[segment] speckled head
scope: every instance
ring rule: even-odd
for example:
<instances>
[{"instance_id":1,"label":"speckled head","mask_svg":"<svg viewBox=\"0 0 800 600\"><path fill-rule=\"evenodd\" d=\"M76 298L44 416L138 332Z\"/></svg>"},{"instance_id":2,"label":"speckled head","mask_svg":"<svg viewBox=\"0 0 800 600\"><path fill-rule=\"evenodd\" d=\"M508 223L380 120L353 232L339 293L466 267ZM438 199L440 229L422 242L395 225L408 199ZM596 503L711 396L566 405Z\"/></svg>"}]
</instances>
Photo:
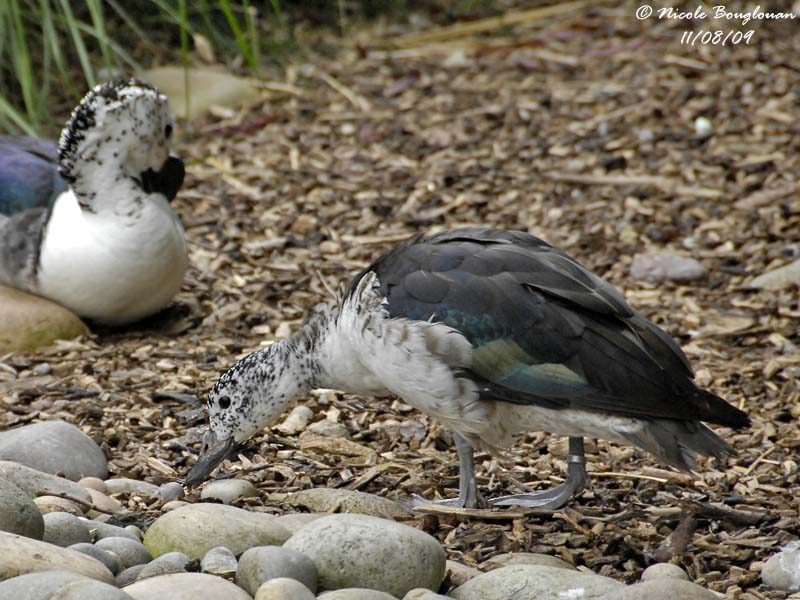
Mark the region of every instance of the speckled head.
<instances>
[{"instance_id":1,"label":"speckled head","mask_svg":"<svg viewBox=\"0 0 800 600\"><path fill-rule=\"evenodd\" d=\"M59 172L69 182L74 185L86 171L93 166L121 167L126 174L137 178L146 169L159 170L167 160L174 122L169 110L167 97L154 87L138 80L130 79L99 84L88 93L74 110L61 135L59 146Z\"/></svg>"},{"instance_id":2,"label":"speckled head","mask_svg":"<svg viewBox=\"0 0 800 600\"><path fill-rule=\"evenodd\" d=\"M238 362L219 378L209 394L208 403L210 434L200 458L187 477L187 484L192 485L201 481L235 448L275 421L295 400L303 396L313 387L311 379L313 372L289 342L282 341L249 355Z\"/></svg>"}]
</instances>

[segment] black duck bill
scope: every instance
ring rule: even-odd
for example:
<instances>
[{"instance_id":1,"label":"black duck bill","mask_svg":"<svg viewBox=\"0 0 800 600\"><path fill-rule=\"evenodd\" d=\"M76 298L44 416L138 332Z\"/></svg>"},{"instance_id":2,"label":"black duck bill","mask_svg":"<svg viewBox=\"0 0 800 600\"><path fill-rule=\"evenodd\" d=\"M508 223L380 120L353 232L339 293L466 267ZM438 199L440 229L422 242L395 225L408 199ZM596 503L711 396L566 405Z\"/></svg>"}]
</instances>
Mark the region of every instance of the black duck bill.
<instances>
[{"instance_id":1,"label":"black duck bill","mask_svg":"<svg viewBox=\"0 0 800 600\"><path fill-rule=\"evenodd\" d=\"M233 436L223 439L217 439L217 435L210 430L204 435L199 457L197 461L187 475L185 482L186 486L193 487L201 483L206 480L213 469L217 467L226 457L234 455L239 449L241 445L235 442Z\"/></svg>"}]
</instances>

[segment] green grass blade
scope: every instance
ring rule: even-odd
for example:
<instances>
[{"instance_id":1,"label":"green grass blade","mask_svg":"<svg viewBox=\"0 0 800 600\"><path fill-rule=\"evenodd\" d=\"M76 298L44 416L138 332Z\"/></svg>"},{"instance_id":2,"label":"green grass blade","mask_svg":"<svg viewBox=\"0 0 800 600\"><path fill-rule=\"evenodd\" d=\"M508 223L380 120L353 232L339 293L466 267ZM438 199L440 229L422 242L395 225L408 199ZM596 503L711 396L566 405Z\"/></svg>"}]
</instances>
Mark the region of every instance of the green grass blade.
<instances>
[{"instance_id":1,"label":"green grass blade","mask_svg":"<svg viewBox=\"0 0 800 600\"><path fill-rule=\"evenodd\" d=\"M230 28L234 35L238 47L241 53L250 67L255 73L259 73L259 68L256 62L251 49L248 44L237 19L228 0L218 0L219 7L223 11Z\"/></svg>"},{"instance_id":2,"label":"green grass blade","mask_svg":"<svg viewBox=\"0 0 800 600\"><path fill-rule=\"evenodd\" d=\"M114 54L134 70L141 70L141 65L122 47L110 38L106 37L101 37L98 31L83 22L77 21L76 25L79 30L98 39L98 43L106 44L110 50L113 50Z\"/></svg>"},{"instance_id":3,"label":"green grass blade","mask_svg":"<svg viewBox=\"0 0 800 600\"><path fill-rule=\"evenodd\" d=\"M86 47L81 36L80 30L77 19L75 17L69 4L69 0L60 0L62 10L66 25L79 58L86 83L90 87L94 87L96 82L94 71L90 61Z\"/></svg>"},{"instance_id":4,"label":"green grass blade","mask_svg":"<svg viewBox=\"0 0 800 600\"><path fill-rule=\"evenodd\" d=\"M250 47L252 51L255 64L259 65L261 64L260 55L259 34L258 36L257 26L258 12L256 8L252 7L248 1L244 0L244 11L247 27L247 34L250 41Z\"/></svg>"},{"instance_id":5,"label":"green grass blade","mask_svg":"<svg viewBox=\"0 0 800 600\"><path fill-rule=\"evenodd\" d=\"M25 37L26 31L22 18L22 12L18 0L10 0L9 4L11 13L13 68L14 66L15 77L20 87L25 108L29 118L35 127L39 124L36 93L29 51Z\"/></svg>"},{"instance_id":6,"label":"green grass blade","mask_svg":"<svg viewBox=\"0 0 800 600\"><path fill-rule=\"evenodd\" d=\"M151 51L155 51L157 48L152 39L147 33L136 21L116 0L105 0L105 1L119 17L123 22Z\"/></svg>"},{"instance_id":7,"label":"green grass blade","mask_svg":"<svg viewBox=\"0 0 800 600\"><path fill-rule=\"evenodd\" d=\"M105 30L105 20L103 12L103 8L100 0L86 0L86 2L99 45L105 68L110 72L114 66L112 59L112 55L107 41L108 37Z\"/></svg>"},{"instance_id":8,"label":"green grass blade","mask_svg":"<svg viewBox=\"0 0 800 600\"><path fill-rule=\"evenodd\" d=\"M0 114L6 118L27 135L33 136L37 136L37 131L1 94L0 96Z\"/></svg>"},{"instance_id":9,"label":"green grass blade","mask_svg":"<svg viewBox=\"0 0 800 600\"><path fill-rule=\"evenodd\" d=\"M185 114L190 116L190 95L189 60L189 52L188 31L189 27L186 0L178 0L179 8L180 24L181 51L184 70L184 88Z\"/></svg>"}]
</instances>

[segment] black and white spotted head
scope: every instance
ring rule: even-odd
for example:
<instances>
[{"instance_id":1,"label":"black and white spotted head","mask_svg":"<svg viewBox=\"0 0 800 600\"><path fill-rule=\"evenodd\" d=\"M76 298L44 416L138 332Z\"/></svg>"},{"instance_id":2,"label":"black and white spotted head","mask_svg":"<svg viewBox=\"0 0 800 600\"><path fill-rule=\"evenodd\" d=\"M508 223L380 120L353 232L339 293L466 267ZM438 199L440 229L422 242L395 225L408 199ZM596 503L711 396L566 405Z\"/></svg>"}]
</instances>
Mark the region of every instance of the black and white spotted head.
<instances>
[{"instance_id":1,"label":"black and white spotted head","mask_svg":"<svg viewBox=\"0 0 800 600\"><path fill-rule=\"evenodd\" d=\"M275 422L292 402L306 394L312 387L309 372L303 368L304 361L287 342L279 342L243 358L219 378L209 394L207 405L210 429L205 440L199 459L188 475L186 481L187 485L194 485L204 480L221 461L238 447L264 428Z\"/></svg>"},{"instance_id":2,"label":"black and white spotted head","mask_svg":"<svg viewBox=\"0 0 800 600\"><path fill-rule=\"evenodd\" d=\"M59 148L59 171L63 178L73 185L88 166L114 163L120 166L127 175L136 177L149 169L156 171L161 169L168 157L174 122L169 110L167 97L156 88L139 80L132 79L101 83L93 88L74 110L60 137Z\"/></svg>"}]
</instances>

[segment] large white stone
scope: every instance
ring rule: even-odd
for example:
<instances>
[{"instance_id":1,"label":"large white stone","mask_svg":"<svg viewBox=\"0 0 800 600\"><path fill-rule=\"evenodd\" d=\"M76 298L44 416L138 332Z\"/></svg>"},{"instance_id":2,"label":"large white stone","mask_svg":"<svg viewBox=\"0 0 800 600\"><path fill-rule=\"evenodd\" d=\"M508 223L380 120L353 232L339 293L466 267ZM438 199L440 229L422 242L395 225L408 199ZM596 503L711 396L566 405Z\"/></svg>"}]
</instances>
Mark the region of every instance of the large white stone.
<instances>
[{"instance_id":1,"label":"large white stone","mask_svg":"<svg viewBox=\"0 0 800 600\"><path fill-rule=\"evenodd\" d=\"M210 575L198 573L179 573L148 578L136 582L122 589L135 600L251 600L251 596L234 584L222 578Z\"/></svg>"},{"instance_id":2,"label":"large white stone","mask_svg":"<svg viewBox=\"0 0 800 600\"><path fill-rule=\"evenodd\" d=\"M59 339L71 339L88 333L86 326L76 315L67 309L46 299L4 286L0 286L0 313L3 317L0 321L0 354L22 351L31 351L50 344Z\"/></svg>"},{"instance_id":3,"label":"large white stone","mask_svg":"<svg viewBox=\"0 0 800 600\"><path fill-rule=\"evenodd\" d=\"M110 570L97 560L79 552L17 535L0 532L0 580L8 579L22 574L43 571L57 570L74 572L107 583L113 582L114 578Z\"/></svg>"},{"instance_id":4,"label":"large white stone","mask_svg":"<svg viewBox=\"0 0 800 600\"><path fill-rule=\"evenodd\" d=\"M14 483L8 479L0 478L0 530L36 539L42 539L44 531L44 521L41 513L29 493L23 490Z\"/></svg>"},{"instance_id":5,"label":"large white stone","mask_svg":"<svg viewBox=\"0 0 800 600\"><path fill-rule=\"evenodd\" d=\"M64 421L55 420L30 424L0 433L0 459L16 462L45 473L60 474L73 482L88 476L103 478L107 477L107 460L102 450L93 440L77 427Z\"/></svg>"},{"instance_id":6,"label":"large white stone","mask_svg":"<svg viewBox=\"0 0 800 600\"><path fill-rule=\"evenodd\" d=\"M716 594L691 582L673 578L661 578L620 588L599 597L598 600L720 600Z\"/></svg>"},{"instance_id":7,"label":"large white stone","mask_svg":"<svg viewBox=\"0 0 800 600\"><path fill-rule=\"evenodd\" d=\"M296 550L279 546L261 546L248 549L240 557L236 574L236 583L251 594L255 594L262 584L270 579L281 578L290 578L299 581L307 588L313 592L317 592L317 573L316 568L312 560Z\"/></svg>"},{"instance_id":8,"label":"large white stone","mask_svg":"<svg viewBox=\"0 0 800 600\"><path fill-rule=\"evenodd\" d=\"M794 541L789 543L778 553L770 557L762 569L762 581L768 586L774 589L786 591L794 593L800 591L800 541Z\"/></svg>"},{"instance_id":9,"label":"large white stone","mask_svg":"<svg viewBox=\"0 0 800 600\"><path fill-rule=\"evenodd\" d=\"M39 471L15 462L0 460L0 480L7 479L32 496L46 495L67 496L85 505L91 503L91 496L86 489L74 482Z\"/></svg>"},{"instance_id":10,"label":"large white stone","mask_svg":"<svg viewBox=\"0 0 800 600\"><path fill-rule=\"evenodd\" d=\"M190 504L164 514L155 521L145 533L144 544L152 556L156 557L167 552L177 551L182 552L192 559L200 559L211 549L218 546L226 546L237 556L253 546L282 545L290 536L290 532L279 524L276 517L221 504Z\"/></svg>"},{"instance_id":11,"label":"large white stone","mask_svg":"<svg viewBox=\"0 0 800 600\"><path fill-rule=\"evenodd\" d=\"M10 600L133 600L130 596L108 584L88 578L78 574L64 571L43 571L19 576L0 582L0 598Z\"/></svg>"},{"instance_id":12,"label":"large white stone","mask_svg":"<svg viewBox=\"0 0 800 600\"><path fill-rule=\"evenodd\" d=\"M451 592L450 595L457 600L506 600L510 598L517 600L564 600L564 598L579 598L583 600L599 599L603 594L625 587L623 584L607 577L579 572L559 567L536 565L513 565L494 570L474 578Z\"/></svg>"},{"instance_id":13,"label":"large white stone","mask_svg":"<svg viewBox=\"0 0 800 600\"><path fill-rule=\"evenodd\" d=\"M445 552L435 538L415 528L389 520L360 514L336 514L313 521L294 534L284 546L303 553L313 561L317 569L319 588L334 590L342 588L366 588L380 590L399 598L414 588L438 589L445 574Z\"/></svg>"}]
</instances>

